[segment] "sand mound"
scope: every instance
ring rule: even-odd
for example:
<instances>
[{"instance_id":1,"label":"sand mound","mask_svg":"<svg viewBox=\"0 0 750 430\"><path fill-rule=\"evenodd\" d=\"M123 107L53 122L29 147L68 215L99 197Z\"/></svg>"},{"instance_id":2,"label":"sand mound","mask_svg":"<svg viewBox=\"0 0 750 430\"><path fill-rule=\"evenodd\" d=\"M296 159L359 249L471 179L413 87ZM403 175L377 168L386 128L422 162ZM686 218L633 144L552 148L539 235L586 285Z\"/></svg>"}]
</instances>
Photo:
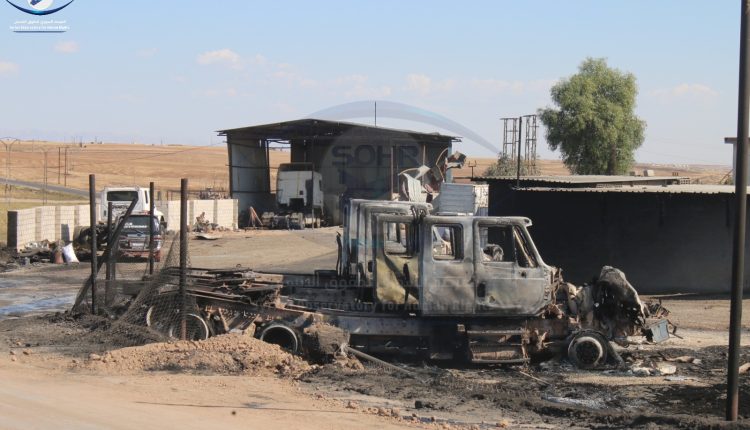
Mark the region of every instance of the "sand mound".
<instances>
[{"instance_id":1,"label":"sand mound","mask_svg":"<svg viewBox=\"0 0 750 430\"><path fill-rule=\"evenodd\" d=\"M92 354L82 365L88 367L100 368L107 371L133 372L144 371L169 371L217 374L243 374L257 376L278 375L288 377L295 377L309 370L311 366L300 358L286 352L279 347L245 335L237 334L228 334L209 338L204 341L177 341L165 343L156 343L114 350L102 355Z\"/></svg>"}]
</instances>

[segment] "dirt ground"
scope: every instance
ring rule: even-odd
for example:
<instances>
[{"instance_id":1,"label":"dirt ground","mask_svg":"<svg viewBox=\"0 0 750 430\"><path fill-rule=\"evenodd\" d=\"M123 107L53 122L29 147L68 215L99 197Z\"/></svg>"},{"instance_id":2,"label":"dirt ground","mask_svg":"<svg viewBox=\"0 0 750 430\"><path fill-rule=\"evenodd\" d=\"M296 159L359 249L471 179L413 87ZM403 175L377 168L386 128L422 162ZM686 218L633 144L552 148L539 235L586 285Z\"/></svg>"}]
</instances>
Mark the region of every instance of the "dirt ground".
<instances>
[{"instance_id":1,"label":"dirt ground","mask_svg":"<svg viewBox=\"0 0 750 430\"><path fill-rule=\"evenodd\" d=\"M364 366L342 364L310 365L276 348L242 335L213 338L206 342L160 343L138 346L122 345L112 336L111 321L93 317L81 318L50 314L68 308L88 269L86 262L76 267L50 266L28 267L0 275L0 404L0 428L152 428L156 426L194 428L219 425L226 429L276 425L285 428L394 428L398 427L455 428L731 428L723 419L725 395L728 300L722 296L662 296L680 335L658 345L633 345L620 352L631 370L579 371L562 359L522 366L489 366L466 368L451 363L417 362L400 363L415 374L413 378L363 361ZM336 228L298 231L253 231L226 233L216 241L190 240L190 261L194 267L249 267L257 269L309 272L314 268L334 268ZM750 374L741 374L741 421L732 427L750 427ZM750 342L750 332L744 324L743 344ZM750 350L743 348L742 362L750 362ZM745 315L750 315L750 300L744 300ZM662 368L666 374L655 374L654 368Z\"/></svg>"}]
</instances>

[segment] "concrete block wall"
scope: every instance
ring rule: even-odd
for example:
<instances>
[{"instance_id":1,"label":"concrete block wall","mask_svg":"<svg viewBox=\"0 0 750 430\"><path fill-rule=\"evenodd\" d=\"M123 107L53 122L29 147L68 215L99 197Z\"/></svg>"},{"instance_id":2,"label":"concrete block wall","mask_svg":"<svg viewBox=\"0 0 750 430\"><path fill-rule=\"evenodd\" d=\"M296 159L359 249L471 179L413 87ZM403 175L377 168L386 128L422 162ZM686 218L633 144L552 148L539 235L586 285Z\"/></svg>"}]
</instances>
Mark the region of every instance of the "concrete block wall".
<instances>
[{"instance_id":1,"label":"concrete block wall","mask_svg":"<svg viewBox=\"0 0 750 430\"><path fill-rule=\"evenodd\" d=\"M8 212L8 246L16 246L16 244L21 244L20 247L27 243L32 242L36 240L36 212L34 208L20 210Z\"/></svg>"},{"instance_id":2,"label":"concrete block wall","mask_svg":"<svg viewBox=\"0 0 750 430\"><path fill-rule=\"evenodd\" d=\"M74 206L55 206L55 215L56 235L55 240L61 240L66 243L72 241L76 225L75 218L76 211Z\"/></svg>"},{"instance_id":3,"label":"concrete block wall","mask_svg":"<svg viewBox=\"0 0 750 430\"><path fill-rule=\"evenodd\" d=\"M180 205L180 201L156 201L156 208L164 214L164 218L167 224L167 230L179 230Z\"/></svg>"},{"instance_id":4,"label":"concrete block wall","mask_svg":"<svg viewBox=\"0 0 750 430\"><path fill-rule=\"evenodd\" d=\"M72 207L74 207L75 215L74 224L77 226L90 226L90 216L89 207L91 206L87 205L76 205ZM96 213L97 217L97 221L100 221L100 206L101 205L97 204Z\"/></svg>"},{"instance_id":5,"label":"concrete block wall","mask_svg":"<svg viewBox=\"0 0 750 430\"><path fill-rule=\"evenodd\" d=\"M215 200L214 203L215 223L219 225L235 228L238 226L238 200L234 199L225 199L223 200Z\"/></svg>"},{"instance_id":6,"label":"concrete block wall","mask_svg":"<svg viewBox=\"0 0 750 430\"><path fill-rule=\"evenodd\" d=\"M35 208L35 224L36 228L35 232L36 240L42 240L46 239L51 241L55 240L56 233L55 222L55 206L42 206Z\"/></svg>"},{"instance_id":7,"label":"concrete block wall","mask_svg":"<svg viewBox=\"0 0 750 430\"><path fill-rule=\"evenodd\" d=\"M201 215L201 213L205 213L206 219L212 223L216 223L215 204L215 200L190 200L188 210L189 221L189 225L193 225L197 217Z\"/></svg>"},{"instance_id":8,"label":"concrete block wall","mask_svg":"<svg viewBox=\"0 0 750 430\"><path fill-rule=\"evenodd\" d=\"M238 224L238 200L234 199L221 199L217 200L188 200L188 221L189 226L194 226L196 217L205 212L207 219L211 222L223 227L230 228L237 228ZM163 214L169 230L179 230L180 204L179 200L172 200L170 201L157 201L156 206Z\"/></svg>"},{"instance_id":9,"label":"concrete block wall","mask_svg":"<svg viewBox=\"0 0 750 430\"><path fill-rule=\"evenodd\" d=\"M23 249L28 243L45 241L61 241L67 243L72 240L76 227L90 226L90 218L89 205L73 205L71 206L44 206L8 212L7 245L18 250Z\"/></svg>"},{"instance_id":10,"label":"concrete block wall","mask_svg":"<svg viewBox=\"0 0 750 430\"><path fill-rule=\"evenodd\" d=\"M90 225L90 218L89 205L76 205L72 206L45 206L8 212L8 225L7 240L8 246L17 249L21 249L30 242L39 242L44 240L70 242L73 237L76 227L86 227ZM195 223L195 218L204 212L211 222L227 228L236 228L238 224L238 200L225 199L221 200L188 200L188 217L190 227ZM159 201L156 206L159 210L163 212L169 229L174 230L179 229L180 201ZM97 217L99 214L99 207L97 203Z\"/></svg>"}]
</instances>

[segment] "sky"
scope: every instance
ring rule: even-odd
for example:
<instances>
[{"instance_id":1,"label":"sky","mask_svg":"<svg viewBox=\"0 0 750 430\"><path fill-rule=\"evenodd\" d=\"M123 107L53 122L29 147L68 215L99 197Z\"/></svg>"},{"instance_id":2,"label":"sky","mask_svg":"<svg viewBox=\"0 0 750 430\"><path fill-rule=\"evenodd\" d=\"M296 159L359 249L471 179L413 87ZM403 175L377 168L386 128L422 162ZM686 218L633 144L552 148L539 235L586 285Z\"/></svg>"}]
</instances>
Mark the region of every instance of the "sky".
<instances>
[{"instance_id":1,"label":"sky","mask_svg":"<svg viewBox=\"0 0 750 430\"><path fill-rule=\"evenodd\" d=\"M586 57L606 57L610 66L635 74L639 87L636 114L647 122L646 140L636 154L637 161L676 164L732 164L732 149L722 139L736 134L739 43L739 1L581 1L393 1L243 1L239 2L74 0L67 8L42 18L64 21L69 29L63 33L15 33L10 29L18 20L39 19L0 3L0 135L23 139L92 140L161 144L224 145L216 130L296 119L348 102L398 102L450 119L489 141L495 148L467 139L453 147L471 156L494 156L501 146L502 118L531 114L551 104L548 90L560 79L572 75ZM432 125L397 118L378 118L378 125L455 134ZM538 145L540 158L560 158L546 144L542 128ZM372 125L374 117L347 119ZM27 0L7 0L28 8ZM69 0L53 0L53 9Z\"/></svg>"}]
</instances>

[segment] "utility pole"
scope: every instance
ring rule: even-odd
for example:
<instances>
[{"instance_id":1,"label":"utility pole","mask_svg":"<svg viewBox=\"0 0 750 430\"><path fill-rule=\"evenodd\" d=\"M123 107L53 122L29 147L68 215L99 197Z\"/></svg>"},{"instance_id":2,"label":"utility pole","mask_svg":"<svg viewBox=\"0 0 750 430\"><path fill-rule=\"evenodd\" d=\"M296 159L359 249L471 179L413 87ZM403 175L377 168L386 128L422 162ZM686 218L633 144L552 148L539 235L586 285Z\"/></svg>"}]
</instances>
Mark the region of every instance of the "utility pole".
<instances>
[{"instance_id":1,"label":"utility pole","mask_svg":"<svg viewBox=\"0 0 750 430\"><path fill-rule=\"evenodd\" d=\"M58 180L57 182L59 186L61 183L61 167L62 163L61 162L61 158L62 148L60 147L58 147Z\"/></svg>"},{"instance_id":2,"label":"utility pole","mask_svg":"<svg viewBox=\"0 0 750 430\"><path fill-rule=\"evenodd\" d=\"M750 114L749 73L748 55L750 32L748 28L748 14L750 14L750 0L741 0L740 58L739 65L737 138L735 192L736 206L734 230L729 338L729 350L728 359L726 417L727 421L736 421L738 417L739 399L739 367L741 336L742 306L745 260L746 213L747 193L748 163L747 153L748 139L748 115Z\"/></svg>"},{"instance_id":3,"label":"utility pole","mask_svg":"<svg viewBox=\"0 0 750 430\"><path fill-rule=\"evenodd\" d=\"M43 204L45 205L47 204L47 200L48 178L48 174L47 170L48 166L48 151L47 149L43 149L44 157L44 173L43 177L44 183Z\"/></svg>"},{"instance_id":4,"label":"utility pole","mask_svg":"<svg viewBox=\"0 0 750 430\"><path fill-rule=\"evenodd\" d=\"M64 152L65 169L64 174L64 186L67 186L68 168L68 147L65 147Z\"/></svg>"}]
</instances>

